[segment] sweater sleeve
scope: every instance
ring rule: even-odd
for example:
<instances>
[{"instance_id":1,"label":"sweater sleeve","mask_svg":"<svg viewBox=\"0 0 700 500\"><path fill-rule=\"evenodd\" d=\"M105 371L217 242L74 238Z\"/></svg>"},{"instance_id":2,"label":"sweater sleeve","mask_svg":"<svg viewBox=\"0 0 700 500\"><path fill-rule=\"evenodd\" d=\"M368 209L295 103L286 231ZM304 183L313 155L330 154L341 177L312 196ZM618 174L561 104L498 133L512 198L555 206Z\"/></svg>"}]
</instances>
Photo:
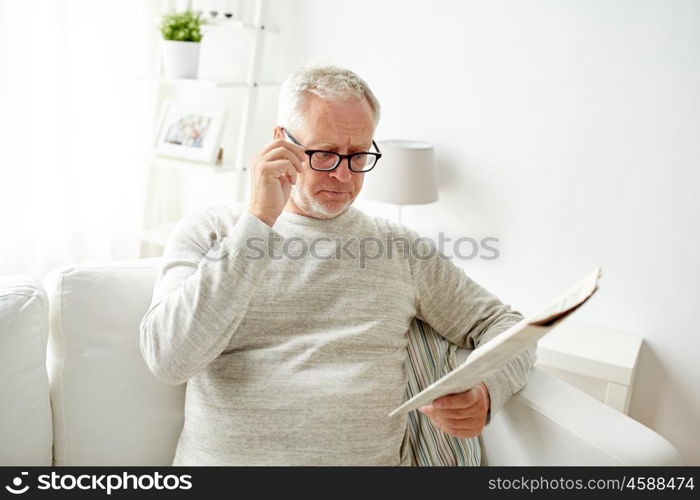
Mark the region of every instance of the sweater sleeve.
<instances>
[{"instance_id":1,"label":"sweater sleeve","mask_svg":"<svg viewBox=\"0 0 700 500\"><path fill-rule=\"evenodd\" d=\"M434 330L453 343L465 349L472 350L484 344L523 319L522 314L503 303L494 295L467 276L465 272L437 248L434 243L426 239L417 240L419 235L409 230L411 241L419 243L413 245L409 262L416 290L417 317L432 326ZM483 381L489 390L490 400L490 410L487 416L487 423L512 395L525 385L535 358L535 346L515 358L503 368Z\"/></svg>"},{"instance_id":2,"label":"sweater sleeve","mask_svg":"<svg viewBox=\"0 0 700 500\"><path fill-rule=\"evenodd\" d=\"M189 214L179 222L170 238L163 255L164 261L154 289L152 303L140 323L140 347L142 355L152 373L159 379L170 384L181 384L205 368L225 349L244 315L257 286L271 262L271 254L279 253L283 238L246 209L226 237L216 242L216 216L206 208Z\"/></svg>"}]
</instances>

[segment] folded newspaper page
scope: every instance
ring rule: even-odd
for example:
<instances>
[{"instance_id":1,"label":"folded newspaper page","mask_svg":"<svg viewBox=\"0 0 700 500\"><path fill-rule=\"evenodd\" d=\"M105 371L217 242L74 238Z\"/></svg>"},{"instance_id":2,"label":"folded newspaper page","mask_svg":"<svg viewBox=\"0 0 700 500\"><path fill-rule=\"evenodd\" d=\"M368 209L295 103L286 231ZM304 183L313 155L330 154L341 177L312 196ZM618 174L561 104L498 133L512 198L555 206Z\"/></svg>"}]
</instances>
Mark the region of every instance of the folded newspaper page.
<instances>
[{"instance_id":1,"label":"folded newspaper page","mask_svg":"<svg viewBox=\"0 0 700 500\"><path fill-rule=\"evenodd\" d=\"M474 350L465 362L451 372L435 382L391 412L389 416L400 415L421 407L444 395L463 392L477 385L490 375L502 369L509 362L534 344L590 298L597 289L597 284L601 274L601 269L597 268L578 283L537 313L529 316L488 342Z\"/></svg>"}]
</instances>

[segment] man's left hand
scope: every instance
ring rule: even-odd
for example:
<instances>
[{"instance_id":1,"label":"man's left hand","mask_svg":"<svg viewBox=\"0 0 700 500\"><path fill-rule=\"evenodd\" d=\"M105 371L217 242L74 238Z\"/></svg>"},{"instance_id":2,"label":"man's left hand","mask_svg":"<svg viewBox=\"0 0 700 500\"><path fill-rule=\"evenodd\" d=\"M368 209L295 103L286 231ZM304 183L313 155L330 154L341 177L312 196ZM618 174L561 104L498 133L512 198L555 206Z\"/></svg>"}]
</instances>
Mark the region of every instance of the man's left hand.
<instances>
[{"instance_id":1,"label":"man's left hand","mask_svg":"<svg viewBox=\"0 0 700 500\"><path fill-rule=\"evenodd\" d=\"M487 415L490 408L490 397L486 386L483 382L473 388L461 393L447 395L434 400L431 405L422 406L418 410L427 415L436 427L453 436L461 438L470 438L480 434L485 424Z\"/></svg>"}]
</instances>

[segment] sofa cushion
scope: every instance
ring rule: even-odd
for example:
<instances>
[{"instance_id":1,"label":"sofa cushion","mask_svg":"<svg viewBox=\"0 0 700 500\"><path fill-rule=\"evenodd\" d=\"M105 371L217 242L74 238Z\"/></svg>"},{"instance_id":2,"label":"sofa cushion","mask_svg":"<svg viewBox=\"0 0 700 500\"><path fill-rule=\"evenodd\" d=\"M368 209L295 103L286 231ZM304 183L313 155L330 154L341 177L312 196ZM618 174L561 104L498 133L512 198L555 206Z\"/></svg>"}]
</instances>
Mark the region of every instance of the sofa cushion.
<instances>
[{"instance_id":1,"label":"sofa cushion","mask_svg":"<svg viewBox=\"0 0 700 500\"><path fill-rule=\"evenodd\" d=\"M46 295L39 281L31 277L20 275L0 277L0 406L0 465L51 466L52 433L49 385L46 368L46 355L48 332L47 318L48 306Z\"/></svg>"},{"instance_id":2,"label":"sofa cushion","mask_svg":"<svg viewBox=\"0 0 700 500\"><path fill-rule=\"evenodd\" d=\"M74 265L53 271L44 280L50 303L49 375L51 383L51 399L54 410L54 465L171 465L184 417L184 385L174 386L160 382L149 371L140 353L139 324L149 305L160 264L160 258Z\"/></svg>"}]
</instances>

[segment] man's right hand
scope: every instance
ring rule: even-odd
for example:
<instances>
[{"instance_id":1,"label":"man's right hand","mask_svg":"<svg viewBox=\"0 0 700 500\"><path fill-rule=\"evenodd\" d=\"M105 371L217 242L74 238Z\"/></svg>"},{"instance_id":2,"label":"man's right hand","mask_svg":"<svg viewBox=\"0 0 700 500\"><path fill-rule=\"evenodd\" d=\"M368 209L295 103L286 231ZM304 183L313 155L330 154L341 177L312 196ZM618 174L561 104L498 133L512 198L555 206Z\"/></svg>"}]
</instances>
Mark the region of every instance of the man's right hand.
<instances>
[{"instance_id":1,"label":"man's right hand","mask_svg":"<svg viewBox=\"0 0 700 500\"><path fill-rule=\"evenodd\" d=\"M296 183L298 173L302 172L302 164L306 159L303 147L281 139L276 139L263 148L257 156L252 160L251 173L251 198L248 208L250 212L271 227L283 210L289 197L292 184Z\"/></svg>"}]
</instances>

